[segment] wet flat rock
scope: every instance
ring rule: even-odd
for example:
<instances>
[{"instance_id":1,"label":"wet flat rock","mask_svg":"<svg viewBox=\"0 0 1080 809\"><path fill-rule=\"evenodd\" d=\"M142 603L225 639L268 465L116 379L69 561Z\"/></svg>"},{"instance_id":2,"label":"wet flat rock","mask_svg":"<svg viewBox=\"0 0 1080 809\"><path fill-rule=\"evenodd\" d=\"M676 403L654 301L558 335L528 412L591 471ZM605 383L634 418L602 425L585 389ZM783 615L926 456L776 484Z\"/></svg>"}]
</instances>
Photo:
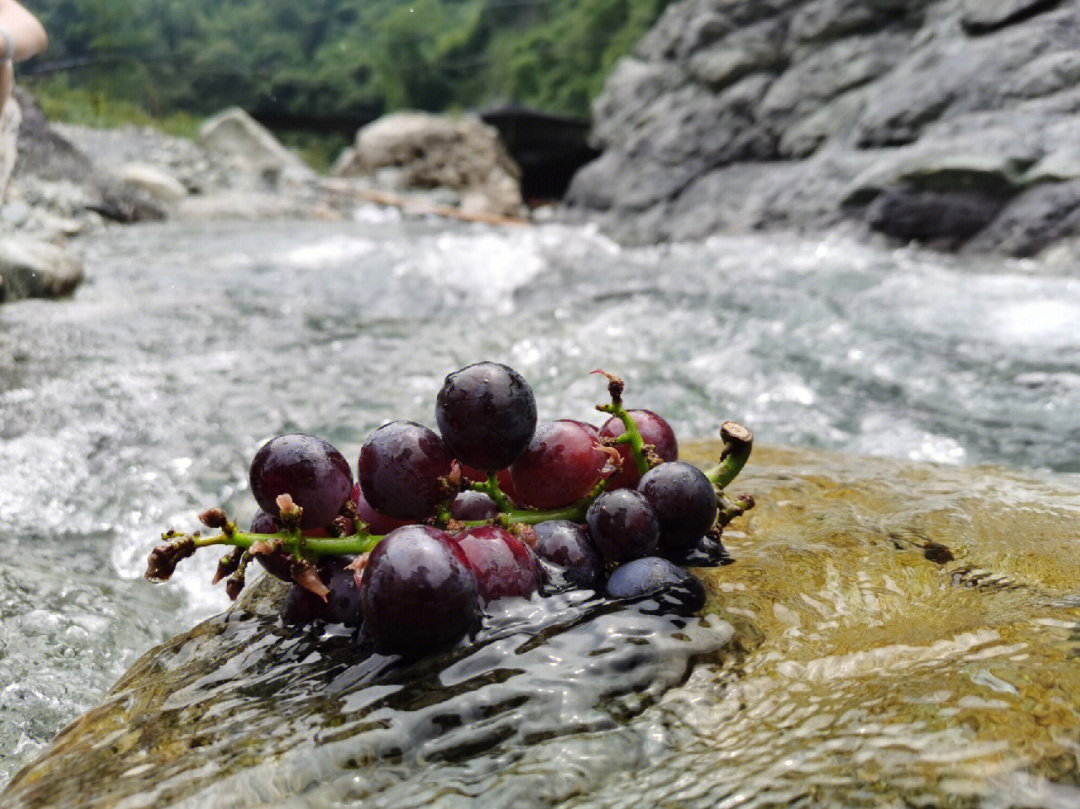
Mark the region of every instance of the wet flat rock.
<instances>
[{"instance_id":1,"label":"wet flat rock","mask_svg":"<svg viewBox=\"0 0 1080 809\"><path fill-rule=\"evenodd\" d=\"M520 605L468 647L410 666L360 654L352 638L284 627L276 618L281 588L264 587L243 605L146 654L97 707L63 731L42 757L18 774L3 796L3 806L476 806L739 806L1077 805L1075 741L1080 721L1080 480L981 468L941 467L803 451L759 450L734 488L755 493L759 505L724 535L735 564L700 572L711 593L704 616L684 619L640 609L606 609L583 593L555 603ZM705 463L717 448L699 444L683 454Z\"/></svg>"}]
</instances>

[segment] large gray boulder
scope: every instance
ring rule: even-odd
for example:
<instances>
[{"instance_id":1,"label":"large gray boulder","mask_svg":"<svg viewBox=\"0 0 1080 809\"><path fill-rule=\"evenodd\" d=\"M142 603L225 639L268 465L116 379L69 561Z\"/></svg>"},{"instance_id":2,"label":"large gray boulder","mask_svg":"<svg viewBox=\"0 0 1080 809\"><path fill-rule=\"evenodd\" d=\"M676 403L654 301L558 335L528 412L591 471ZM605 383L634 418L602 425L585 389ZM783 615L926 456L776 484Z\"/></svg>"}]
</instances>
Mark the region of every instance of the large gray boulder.
<instances>
[{"instance_id":1,"label":"large gray boulder","mask_svg":"<svg viewBox=\"0 0 1080 809\"><path fill-rule=\"evenodd\" d=\"M519 215L522 202L520 187L520 172L502 144L495 129L473 116L451 117L420 112L403 112L386 116L360 129L357 133L354 146L340 158L332 173L339 177L369 176L394 190L429 189L449 189L459 195L461 209L468 213L508 216Z\"/></svg>"},{"instance_id":2,"label":"large gray boulder","mask_svg":"<svg viewBox=\"0 0 1080 809\"><path fill-rule=\"evenodd\" d=\"M1080 3L1008 0L684 0L669 7L633 54L617 65L594 106L594 142L603 154L577 174L568 193L569 204L595 214L612 234L629 241L703 237L719 230L826 227L847 220L900 239L1026 255L1056 239L1080 234L1072 193L1038 189L1080 179ZM1047 209L1059 200L1067 207L1056 213Z\"/></svg>"},{"instance_id":3,"label":"large gray boulder","mask_svg":"<svg viewBox=\"0 0 1080 809\"><path fill-rule=\"evenodd\" d=\"M233 172L240 178L257 178L266 185L302 184L314 181L316 174L301 159L278 141L273 134L240 108L229 108L207 120L199 130L197 141L215 164Z\"/></svg>"}]
</instances>

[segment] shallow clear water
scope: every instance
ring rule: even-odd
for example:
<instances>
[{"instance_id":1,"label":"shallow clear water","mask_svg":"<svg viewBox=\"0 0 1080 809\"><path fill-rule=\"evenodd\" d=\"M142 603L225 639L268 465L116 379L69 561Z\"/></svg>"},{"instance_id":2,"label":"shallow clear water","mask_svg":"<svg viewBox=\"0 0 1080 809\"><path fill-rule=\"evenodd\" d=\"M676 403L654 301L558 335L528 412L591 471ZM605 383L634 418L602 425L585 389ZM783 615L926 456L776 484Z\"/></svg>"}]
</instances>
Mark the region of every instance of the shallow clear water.
<instances>
[{"instance_id":1,"label":"shallow clear water","mask_svg":"<svg viewBox=\"0 0 1080 809\"><path fill-rule=\"evenodd\" d=\"M433 398L444 373L480 358L502 360L521 371L536 390L541 417L587 417L604 386L587 372L600 366L627 376L629 404L663 411L682 436L710 437L725 417L748 423L764 443L809 445L949 463L993 462L1080 472L1075 448L1080 434L1080 282L1023 263L961 262L918 251L884 251L839 239L768 236L716 239L704 244L625 250L587 231L556 226L511 230L406 220L369 209L350 222L230 224L207 228L171 225L116 229L83 244L89 279L71 301L24 302L0 308L0 782L4 781L66 722L94 703L140 652L226 605L224 593L208 586L211 560L196 559L167 587L154 588L139 579L146 553L164 527L191 528L196 510L219 501L244 521L255 510L246 491L246 467L258 444L275 433L299 429L325 435L353 459L369 430L392 417L432 422Z\"/></svg>"}]
</instances>

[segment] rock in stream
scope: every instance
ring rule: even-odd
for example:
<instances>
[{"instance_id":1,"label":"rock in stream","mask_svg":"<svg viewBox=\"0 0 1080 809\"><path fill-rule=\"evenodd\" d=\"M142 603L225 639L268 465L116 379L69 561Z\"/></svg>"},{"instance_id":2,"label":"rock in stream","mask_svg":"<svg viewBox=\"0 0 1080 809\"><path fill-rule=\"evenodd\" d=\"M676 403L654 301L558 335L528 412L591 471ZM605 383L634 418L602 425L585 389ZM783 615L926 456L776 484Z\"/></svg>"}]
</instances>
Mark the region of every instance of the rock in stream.
<instances>
[{"instance_id":1,"label":"rock in stream","mask_svg":"<svg viewBox=\"0 0 1080 809\"><path fill-rule=\"evenodd\" d=\"M485 629L475 643L411 665L361 654L347 633L289 628L277 618L284 588L262 584L233 609L147 653L95 708L61 732L46 753L16 776L3 796L4 807L90 807L425 806L606 807L629 806L1069 806L1078 803L1077 740L1080 728L1080 479L1000 469L921 465L813 451L761 449L732 489L754 493L758 506L724 533L734 564L699 572L710 592L703 615L685 619L636 607L606 608L585 594L519 605ZM719 448L701 443L684 448L683 456L706 464Z\"/></svg>"}]
</instances>

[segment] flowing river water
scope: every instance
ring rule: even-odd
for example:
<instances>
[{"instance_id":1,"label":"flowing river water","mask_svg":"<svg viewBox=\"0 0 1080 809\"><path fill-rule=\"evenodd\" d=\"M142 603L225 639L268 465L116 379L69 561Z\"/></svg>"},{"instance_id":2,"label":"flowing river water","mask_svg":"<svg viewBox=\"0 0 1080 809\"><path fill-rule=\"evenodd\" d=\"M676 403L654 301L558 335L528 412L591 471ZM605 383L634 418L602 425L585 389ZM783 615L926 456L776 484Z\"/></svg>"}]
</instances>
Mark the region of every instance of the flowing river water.
<instances>
[{"instance_id":1,"label":"flowing river water","mask_svg":"<svg viewBox=\"0 0 1080 809\"><path fill-rule=\"evenodd\" d=\"M219 502L244 523L255 511L246 484L248 462L262 440L297 429L326 436L353 460L369 430L398 417L433 423L434 397L445 373L481 358L507 362L532 382L542 418L587 418L605 388L589 371L600 366L626 376L628 403L660 411L683 437L710 438L726 417L750 425L761 444L801 446L956 465L1000 463L1075 484L1080 460L1080 281L1037 263L955 259L916 250L887 250L834 237L779 235L717 238L703 243L625 250L587 229L556 225L502 229L400 218L396 213L364 208L349 222L283 222L202 226L170 224L111 230L80 243L90 279L69 301L23 301L0 310L0 785L37 753L62 726L93 705L141 653L226 606L223 590L209 587L213 559L195 558L167 586L153 587L141 579L146 554L164 527L192 528L197 510ZM682 660L713 654L731 636L726 624L688 633ZM627 731L608 738L603 752L582 742L576 753L595 757L646 756L641 738ZM684 675L661 665L644 673L669 686ZM599 683L622 665L617 659L598 668Z\"/></svg>"}]
</instances>

